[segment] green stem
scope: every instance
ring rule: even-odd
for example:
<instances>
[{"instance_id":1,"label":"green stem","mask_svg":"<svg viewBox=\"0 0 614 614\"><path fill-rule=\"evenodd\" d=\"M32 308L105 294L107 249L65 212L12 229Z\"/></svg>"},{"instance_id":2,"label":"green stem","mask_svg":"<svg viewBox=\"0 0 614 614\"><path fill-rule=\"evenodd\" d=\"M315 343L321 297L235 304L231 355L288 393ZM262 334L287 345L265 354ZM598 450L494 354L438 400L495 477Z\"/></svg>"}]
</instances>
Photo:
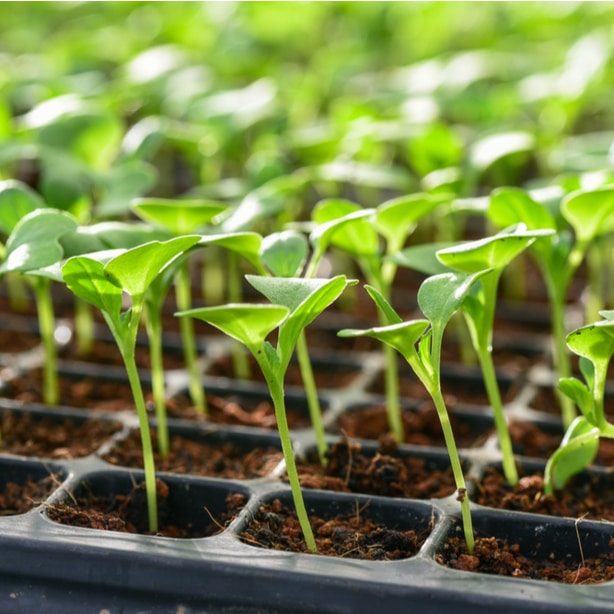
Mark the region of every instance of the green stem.
<instances>
[{"instance_id":1,"label":"green stem","mask_svg":"<svg viewBox=\"0 0 614 614\"><path fill-rule=\"evenodd\" d=\"M134 347L122 347L122 354L137 411L141 438L144 467L146 494L148 507L148 515L149 529L151 533L158 533L157 499L155 465L153 448L145 400L136 364Z\"/></svg>"},{"instance_id":2,"label":"green stem","mask_svg":"<svg viewBox=\"0 0 614 614\"><path fill-rule=\"evenodd\" d=\"M275 374L271 374L271 369L261 364L266 375L274 406L278 429L289 482L297 515L308 549L313 553L317 553L317 547L306 509L302 492L286 415L283 380Z\"/></svg>"},{"instance_id":3,"label":"green stem","mask_svg":"<svg viewBox=\"0 0 614 614\"><path fill-rule=\"evenodd\" d=\"M58 377L57 354L54 335L55 331L55 320L49 281L42 277L36 277L32 283L36 300L40 334L45 356L43 370L43 394L44 402L49 405L56 405L59 401L59 388Z\"/></svg>"},{"instance_id":4,"label":"green stem","mask_svg":"<svg viewBox=\"0 0 614 614\"><path fill-rule=\"evenodd\" d=\"M90 354L94 343L94 321L92 313L91 305L78 297L75 297L75 331L78 355L82 356L86 356Z\"/></svg>"},{"instance_id":5,"label":"green stem","mask_svg":"<svg viewBox=\"0 0 614 614\"><path fill-rule=\"evenodd\" d=\"M513 486L517 484L519 478L515 461L511 439L504 412L491 352L484 348L478 348L478 354L484 381L488 397L493 410L493 414L501 451L504 474L509 484Z\"/></svg>"},{"instance_id":6,"label":"green stem","mask_svg":"<svg viewBox=\"0 0 614 614\"><path fill-rule=\"evenodd\" d=\"M162 329L160 311L155 305L147 308L146 324L148 336L151 366L152 389L157 425L157 434L158 452L164 458L168 457L170 447L166 407L165 402L165 388L163 358L162 343Z\"/></svg>"},{"instance_id":7,"label":"green stem","mask_svg":"<svg viewBox=\"0 0 614 614\"><path fill-rule=\"evenodd\" d=\"M553 365L557 379L566 378L571 375L571 360L567 349L564 311L565 313L565 297L568 284L559 284L549 275L545 273L544 277L549 297L550 306L553 353ZM556 387L555 393L559 402L564 429L568 428L576 417L576 410L573 402Z\"/></svg>"},{"instance_id":8,"label":"green stem","mask_svg":"<svg viewBox=\"0 0 614 614\"><path fill-rule=\"evenodd\" d=\"M471 555L474 548L474 537L469 499L464 478L462 466L451 425L448 412L441 389L441 377L440 362L443 330L438 327L432 329L431 350L430 355L433 375L422 380L434 403L438 414L458 494L457 498L460 502L464 534L468 551Z\"/></svg>"},{"instance_id":9,"label":"green stem","mask_svg":"<svg viewBox=\"0 0 614 614\"><path fill-rule=\"evenodd\" d=\"M462 466L456 445L447 409L440 388L432 388L429 391L434 402L441 425L453 473L458 495L457 498L461 503L461 511L464 534L468 551L471 555L474 549L474 539L470 505L463 473Z\"/></svg>"},{"instance_id":10,"label":"green stem","mask_svg":"<svg viewBox=\"0 0 614 614\"><path fill-rule=\"evenodd\" d=\"M323 427L321 408L312 367L308 352L305 332L303 329L297 339L296 351L307 400L312 427L314 431L319 458L322 465L326 465L326 453L328 448Z\"/></svg>"},{"instance_id":11,"label":"green stem","mask_svg":"<svg viewBox=\"0 0 614 614\"><path fill-rule=\"evenodd\" d=\"M191 399L197 411L201 415L207 415L206 398L198 367L193 319L189 318L180 318L179 321L185 361L189 379L189 390ZM191 290L189 268L186 262L179 270L175 279L176 299L178 311L188 311L191 307Z\"/></svg>"}]
</instances>

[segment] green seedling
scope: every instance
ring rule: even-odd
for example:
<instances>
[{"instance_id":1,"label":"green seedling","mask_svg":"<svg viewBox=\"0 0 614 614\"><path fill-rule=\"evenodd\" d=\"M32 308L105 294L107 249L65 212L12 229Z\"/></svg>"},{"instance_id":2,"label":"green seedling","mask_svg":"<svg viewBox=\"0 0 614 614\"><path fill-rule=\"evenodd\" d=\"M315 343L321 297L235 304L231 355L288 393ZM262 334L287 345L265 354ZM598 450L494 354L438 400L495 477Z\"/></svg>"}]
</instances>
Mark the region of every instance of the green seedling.
<instances>
[{"instance_id":1,"label":"green seedling","mask_svg":"<svg viewBox=\"0 0 614 614\"><path fill-rule=\"evenodd\" d=\"M309 550L313 552L317 550L302 495L286 413L284 393L284 378L299 336L306 326L339 297L346 287L354 282L341 275L327 280L315 279L268 277L247 275L247 280L271 302L267 304L229 304L217 307L207 307L176 313L181 317L196 317L215 326L228 335L244 344L253 355L264 374L274 406L277 425L297 515ZM273 346L266 338L278 328L277 347Z\"/></svg>"},{"instance_id":2,"label":"green seedling","mask_svg":"<svg viewBox=\"0 0 614 614\"><path fill-rule=\"evenodd\" d=\"M227 209L224 204L211 202L188 200L139 199L132 203L132 210L142 219L163 228L168 231L170 236L178 236L192 233L210 223L212 219ZM206 414L207 410L205 392L200 379L193 322L189 319L180 319L180 330L185 360L189 378L189 391L192 402L199 413ZM192 305L192 291L188 260L184 260L182 265L177 268L175 279L176 301L178 310L189 310ZM149 325L160 327L162 322L154 315L154 323ZM153 337L159 337L160 333L152 330ZM152 311L158 311L158 305L152 305ZM158 351L153 355L158 357Z\"/></svg>"},{"instance_id":3,"label":"green seedling","mask_svg":"<svg viewBox=\"0 0 614 614\"><path fill-rule=\"evenodd\" d=\"M84 254L113 249L128 249L155 240L163 240L168 239L168 235L151 226L133 222L107 221L88 225L80 225L75 232L64 236L60 239L65 258ZM80 356L87 356L93 349L95 337L95 325L91 304L75 296L75 312L74 325L77 350Z\"/></svg>"},{"instance_id":4,"label":"green seedling","mask_svg":"<svg viewBox=\"0 0 614 614\"><path fill-rule=\"evenodd\" d=\"M473 551L474 541L470 509L462 467L441 386L441 352L444 330L454 314L461 306L468 295L474 283L490 271L484 270L469 275L460 273L445 273L427 278L420 287L418 294L418 304L427 319L404 321L382 294L374 287L366 286L367 290L377 306L387 324L383 326L363 330L347 329L341 331L337 334L342 337L370 336L379 340L395 350L403 356L422 383L433 401L440 421L456 485L461 508L465 538L469 552Z\"/></svg>"},{"instance_id":5,"label":"green seedling","mask_svg":"<svg viewBox=\"0 0 614 614\"><path fill-rule=\"evenodd\" d=\"M164 242L154 241L126 250L114 250L69 258L62 268L63 279L71 291L100 310L116 342L125 366L138 416L143 454L150 531L154 533L158 531L158 524L154 458L146 405L135 359L137 334L143 310L146 293L155 280L174 260L200 240L200 235L178 237ZM127 309L123 308L123 294L130 296L131 303Z\"/></svg>"},{"instance_id":6,"label":"green seedling","mask_svg":"<svg viewBox=\"0 0 614 614\"><path fill-rule=\"evenodd\" d=\"M576 191L566 196L554 212L543 204L537 202L522 190L514 188L500 188L493 192L488 212L489 218L497 225L503 227L521 222L525 223L530 231L545 228L557 230L550 237L536 242L529 252L539 267L548 293L552 323L554 367L559 379L571 376L571 365L565 342L567 331L565 320L565 304L570 285L578 268L584 259L592 243L601 236L611 230L614 219L614 188L607 187L589 191ZM563 422L566 429L577 416L573 405L565 395L559 395ZM567 228L561 227L566 220L574 234Z\"/></svg>"},{"instance_id":7,"label":"green seedling","mask_svg":"<svg viewBox=\"0 0 614 614\"><path fill-rule=\"evenodd\" d=\"M146 315L146 327L150 351L152 383L152 391L157 423L157 436L159 453L163 458L169 455L169 436L168 432L162 348L162 315L164 303L173 280L177 278L177 271L186 265L184 261L195 249L210 246L219 246L233 252L239 253L254 265L257 269L261 268L259 261L259 252L261 241L261 236L255 233L246 232L218 235L207 235L201 238L199 242L172 262L151 284L146 294L145 301ZM200 373L196 370L197 380L205 396L205 390L200 380Z\"/></svg>"},{"instance_id":8,"label":"green seedling","mask_svg":"<svg viewBox=\"0 0 614 614\"><path fill-rule=\"evenodd\" d=\"M562 378L559 382L560 390L575 403L581 412L568 427L559 448L553 453L546 466L544 484L545 494L552 494L555 489L562 489L570 478L590 465L598 452L600 438L614 438L614 426L607 419L604 407L605 388L608 368L614 351L614 311L602 311L603 320L581 327L571 332L566 338L568 347L580 357L580 367L586 383L574 377Z\"/></svg>"},{"instance_id":9,"label":"green seedling","mask_svg":"<svg viewBox=\"0 0 614 614\"><path fill-rule=\"evenodd\" d=\"M474 286L461 305L461 309L467 323L472 343L478 356L487 393L492 408L502 454L504 472L507 480L513 485L519 480L514 458L511 440L504 413L502 401L492 356L492 339L499 280L504 269L511 261L539 238L553 234L554 230L538 230L528 231L522 223L485 239L464 243L438 251L436 256L444 265L468 274L483 272L479 283Z\"/></svg>"},{"instance_id":10,"label":"green seedling","mask_svg":"<svg viewBox=\"0 0 614 614\"><path fill-rule=\"evenodd\" d=\"M304 235L296 231L287 230L278 233L274 233L266 237L262 242L261 257L262 263L276 277L288 278L297 277L304 269L307 259L309 248L308 242ZM328 447L325 436L321 407L308 349L307 339L303 329L297 338L296 347L296 353L307 400L311 423L314 431L319 459L322 464L326 464L326 454Z\"/></svg>"},{"instance_id":11,"label":"green seedling","mask_svg":"<svg viewBox=\"0 0 614 614\"><path fill-rule=\"evenodd\" d=\"M47 207L39 195L27 185L17 180L9 179L0 183L0 231L5 237L9 236L20 219L37 209ZM28 303L27 289L20 275L14 275L9 273L5 277L8 289L9 300L12 306L19 311L25 309Z\"/></svg>"},{"instance_id":12,"label":"green seedling","mask_svg":"<svg viewBox=\"0 0 614 614\"><path fill-rule=\"evenodd\" d=\"M378 289L387 301L391 300L392 287L397 270L397 263L388 257L401 249L408 237L415 229L419 221L443 202L441 198L426 194L416 194L384 202L375 209L367 210L352 202L341 200L322 200L314 209L312 216L317 225L309 237L314 247L314 254L308 270L313 272L328 245L337 247L355 258L368 284ZM386 367L385 372L386 402L390 430L398 441L404 441L404 433L401 416L398 373L395 351L385 344L384 349ZM382 236L385 241L385 249L381 245Z\"/></svg>"},{"instance_id":13,"label":"green seedling","mask_svg":"<svg viewBox=\"0 0 614 614\"><path fill-rule=\"evenodd\" d=\"M59 391L54 309L51 294L51 282L62 280L53 266L59 263L65 255L60 242L61 237L75 231L78 222L71 214L55 209L41 208L27 214L16 223L6 243L4 260L0 266L0 275L11 273L22 273L32 288L35 296L41 340L43 345L45 358L43 369L43 399L46 404L57 404L59 400Z\"/></svg>"}]
</instances>

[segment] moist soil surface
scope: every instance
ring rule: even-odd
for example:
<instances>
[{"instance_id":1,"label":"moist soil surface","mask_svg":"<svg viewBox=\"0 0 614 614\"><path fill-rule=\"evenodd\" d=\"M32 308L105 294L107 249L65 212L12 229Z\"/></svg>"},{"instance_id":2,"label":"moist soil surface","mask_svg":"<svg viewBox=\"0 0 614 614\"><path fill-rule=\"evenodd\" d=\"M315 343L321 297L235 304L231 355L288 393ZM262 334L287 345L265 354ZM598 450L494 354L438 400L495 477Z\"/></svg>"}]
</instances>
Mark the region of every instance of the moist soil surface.
<instances>
[{"instance_id":1,"label":"moist soil surface","mask_svg":"<svg viewBox=\"0 0 614 614\"><path fill-rule=\"evenodd\" d=\"M0 442L0 453L63 460L85 457L94 452L116 432L121 428L121 424L92 419L81 422L65 419L40 418L26 413L6 412L2 414L0 431L2 435Z\"/></svg>"},{"instance_id":2,"label":"moist soil surface","mask_svg":"<svg viewBox=\"0 0 614 614\"><path fill-rule=\"evenodd\" d=\"M403 410L402 415L405 436L404 443L423 446L445 447L445 443L439 419L434 406L431 401L425 401L415 410ZM382 405L375 405L358 408L354 408L342 414L339 418L336 425L336 433L340 432L349 437L368 439L378 439L383 433L387 433L389 429L386 407ZM449 415L456 442L459 447L468 448L481 445L492 431L491 427L485 428L484 423L450 411Z\"/></svg>"},{"instance_id":3,"label":"moist soil surface","mask_svg":"<svg viewBox=\"0 0 614 614\"><path fill-rule=\"evenodd\" d=\"M63 524L78 527L152 535L148 530L148 518L144 483L139 483L129 494L117 494L113 496L98 496L88 492L69 501L47 506L46 513L53 521ZM213 518L206 513L202 514L202 519L187 526L177 526L173 524L172 513L169 502L170 490L166 483L158 478L157 485L159 530L155 535L178 538L195 538L212 536L222 531L238 513L245 503L245 496L238 493L227 496L225 511Z\"/></svg>"},{"instance_id":4,"label":"moist soil surface","mask_svg":"<svg viewBox=\"0 0 614 614\"><path fill-rule=\"evenodd\" d=\"M475 547L472 554L468 554L464 540L456 537L448 539L443 547L443 551L435 556L438 563L459 570L522 578L526 578L572 584L595 584L605 582L614 578L614 538L610 543L610 550L597 558L587 558L580 562L571 564L553 555L543 559L523 555L518 544L510 544L505 541L492 537L476 539Z\"/></svg>"},{"instance_id":5,"label":"moist soil surface","mask_svg":"<svg viewBox=\"0 0 614 614\"><path fill-rule=\"evenodd\" d=\"M324 466L314 457L311 462L298 461L298 469L302 487L394 497L422 499L447 497L455 491L455 485L451 468L441 469L424 457L401 455L393 438L389 436L382 438L378 450L372 454L361 451L361 445L343 440L330 447L327 454L327 461Z\"/></svg>"},{"instance_id":6,"label":"moist soil surface","mask_svg":"<svg viewBox=\"0 0 614 614\"><path fill-rule=\"evenodd\" d=\"M565 489L557 491L552 495L543 494L544 481L543 474L538 472L522 476L514 488L507 483L499 470L489 466L483 478L475 483L476 492L471 499L477 503L493 508L581 519L614 521L614 475L609 473L593 472L585 472L576 476L569 481Z\"/></svg>"},{"instance_id":7,"label":"moist soil surface","mask_svg":"<svg viewBox=\"0 0 614 614\"><path fill-rule=\"evenodd\" d=\"M158 471L165 472L219 477L229 479L249 479L269 475L281 461L283 457L281 451L271 446L255 448L247 451L231 441L225 441L209 443L190 439L177 435L171 435L169 455L163 458L155 451L155 466ZM103 456L104 460L113 464L134 468L143 468L143 460L140 435L138 431L132 431L127 438L118 441L108 453ZM153 432L152 437L155 450L157 450L157 434Z\"/></svg>"},{"instance_id":8,"label":"moist soil surface","mask_svg":"<svg viewBox=\"0 0 614 614\"><path fill-rule=\"evenodd\" d=\"M24 484L13 482L9 482L4 486L4 490L0 493L0 516L9 516L21 514L27 512L42 503L59 485L61 481L51 473L50 475L39 480L28 479Z\"/></svg>"},{"instance_id":9,"label":"moist soil surface","mask_svg":"<svg viewBox=\"0 0 614 614\"><path fill-rule=\"evenodd\" d=\"M430 528L420 531L391 529L376 522L357 509L354 513L327 518L311 515L309 517L319 554L338 557L379 561L388 561L412 557L417 553L428 536ZM247 544L264 548L304 553L308 552L306 544L295 513L278 499L271 502L262 504L258 512L240 535L241 540Z\"/></svg>"}]
</instances>

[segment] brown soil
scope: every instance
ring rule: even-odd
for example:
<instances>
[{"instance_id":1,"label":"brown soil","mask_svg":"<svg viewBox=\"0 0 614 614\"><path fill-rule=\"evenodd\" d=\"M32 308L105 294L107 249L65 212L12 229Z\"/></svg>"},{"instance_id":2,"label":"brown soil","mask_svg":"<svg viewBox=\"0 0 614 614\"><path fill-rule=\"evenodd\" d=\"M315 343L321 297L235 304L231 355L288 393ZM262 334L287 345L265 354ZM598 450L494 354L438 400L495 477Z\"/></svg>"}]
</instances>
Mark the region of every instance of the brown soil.
<instances>
[{"instance_id":1,"label":"brown soil","mask_svg":"<svg viewBox=\"0 0 614 614\"><path fill-rule=\"evenodd\" d=\"M298 462L298 469L302 487L394 497L422 499L439 498L451 495L456 489L451 469L440 470L434 467L425 458L400 454L394 440L390 437L382 439L378 452L371 455L362 452L359 444L341 441L332 446L327 453L328 462L323 467L315 458L310 462Z\"/></svg>"},{"instance_id":2,"label":"brown soil","mask_svg":"<svg viewBox=\"0 0 614 614\"><path fill-rule=\"evenodd\" d=\"M93 419L82 422L78 422L67 419L37 418L29 414L23 414L15 412L7 412L2 415L0 431L3 435L0 444L0 452L7 454L13 454L32 457L41 457L55 459L71 459L83 457L93 453L116 432L121 428L120 424Z\"/></svg>"},{"instance_id":3,"label":"brown soil","mask_svg":"<svg viewBox=\"0 0 614 614\"><path fill-rule=\"evenodd\" d=\"M88 528L134 533L149 534L144 483L140 483L127 495L116 494L114 497L98 496L89 493L68 502L46 507L47 515L56 522L67 525ZM159 530L155 535L178 538L194 538L211 536L221 532L245 504L245 496L237 493L227 497L227 508L224 513L213 519L204 513L202 523L185 527L177 527L172 524L172 514L169 503L170 489L162 480L157 480Z\"/></svg>"},{"instance_id":4,"label":"brown soil","mask_svg":"<svg viewBox=\"0 0 614 614\"><path fill-rule=\"evenodd\" d=\"M362 509L350 514L326 518L313 516L309 517L319 554L347 558L381 561L397 560L412 557L417 553L428 536L430 528L423 531L390 529L361 514ZM261 505L258 512L247 527L240 535L241 540L247 544L264 548L304 553L308 552L296 515L291 509L277 499L270 503Z\"/></svg>"},{"instance_id":5,"label":"brown soil","mask_svg":"<svg viewBox=\"0 0 614 614\"><path fill-rule=\"evenodd\" d=\"M71 377L64 375L60 375L59 380L60 393L59 391L60 404L68 407L106 411L121 411L135 409L131 390L127 381L98 378L87 375L80 377ZM43 403L42 380L42 369L34 369L26 374L12 379L3 386L2 395L24 403Z\"/></svg>"},{"instance_id":6,"label":"brown soil","mask_svg":"<svg viewBox=\"0 0 614 614\"><path fill-rule=\"evenodd\" d=\"M268 399L258 400L241 398L231 393L227 398L214 395L207 395L208 411L207 417L199 415L187 395L180 394L167 401L167 409L170 416L176 418L234 425L251 426L267 429L276 429L276 419L273 405ZM291 400L287 398L287 419L291 428L300 428L310 425L306 412L292 406Z\"/></svg>"},{"instance_id":7,"label":"brown soil","mask_svg":"<svg viewBox=\"0 0 614 614\"><path fill-rule=\"evenodd\" d=\"M405 435L404 443L425 446L445 446L443 435L438 415L432 402L426 401L416 410L406 410L402 412L402 418ZM385 406L380 405L354 409L346 412L339 418L336 431L340 431L349 437L368 439L378 439L381 435L389 432L388 418ZM462 416L450 412L450 418L456 442L459 447L468 448L481 445L489 435L492 429L483 429L477 424Z\"/></svg>"},{"instance_id":8,"label":"brown soil","mask_svg":"<svg viewBox=\"0 0 614 614\"><path fill-rule=\"evenodd\" d=\"M563 517L614 521L614 478L613 474L584 473L572 478L564 490L556 491L554 495L543 495L543 474L537 473L523 476L514 488L509 485L498 470L490 467L483 478L476 483L477 492L473 499L476 503L493 508L528 512Z\"/></svg>"},{"instance_id":9,"label":"brown soil","mask_svg":"<svg viewBox=\"0 0 614 614\"><path fill-rule=\"evenodd\" d=\"M246 452L237 444L227 441L212 443L199 442L174 434L170 440L170 450L168 458L162 458L156 451L155 464L158 471L217 477L231 479L248 479L269 475L283 458L281 451L273 447L257 448ZM133 430L128 437L118 442L111 451L103 456L105 461L121 466L143 468L143 462L140 433ZM154 446L158 446L155 431L152 435Z\"/></svg>"},{"instance_id":10,"label":"brown soil","mask_svg":"<svg viewBox=\"0 0 614 614\"><path fill-rule=\"evenodd\" d=\"M559 446L563 437L562 428L559 433L555 430L546 430L537 424L528 422L511 422L509 427L513 448L515 454L543 460L548 459ZM599 450L594 464L598 466L611 467L614 463L614 439L601 439L599 446Z\"/></svg>"},{"instance_id":11,"label":"brown soil","mask_svg":"<svg viewBox=\"0 0 614 614\"><path fill-rule=\"evenodd\" d=\"M572 564L553 555L541 560L523 555L518 544L510 544L494 537L476 539L474 552L469 554L463 539L456 537L448 540L445 544L442 552L436 556L437 562L455 569L520 578L527 578L572 584L595 584L614 579L614 538L610 543L611 550L598 558L586 558L579 564Z\"/></svg>"},{"instance_id":12,"label":"brown soil","mask_svg":"<svg viewBox=\"0 0 614 614\"><path fill-rule=\"evenodd\" d=\"M360 367L349 364L343 364L341 357L339 363L322 364L312 359L312 366L314 378L318 389L334 389L347 386L360 372ZM230 356L224 356L213 363L207 371L207 375L235 378L235 372ZM285 380L285 385L303 387L303 381L298 364L291 362L288 369ZM250 380L264 383L265 379L260 368L254 358L250 354L248 361L250 372Z\"/></svg>"},{"instance_id":13,"label":"brown soil","mask_svg":"<svg viewBox=\"0 0 614 614\"><path fill-rule=\"evenodd\" d=\"M4 491L0 492L0 516L11 516L25 513L44 502L45 499L58 487L59 481L55 475L50 475L39 480L28 479L25 484L19 484L14 482L10 482L5 485Z\"/></svg>"}]
</instances>

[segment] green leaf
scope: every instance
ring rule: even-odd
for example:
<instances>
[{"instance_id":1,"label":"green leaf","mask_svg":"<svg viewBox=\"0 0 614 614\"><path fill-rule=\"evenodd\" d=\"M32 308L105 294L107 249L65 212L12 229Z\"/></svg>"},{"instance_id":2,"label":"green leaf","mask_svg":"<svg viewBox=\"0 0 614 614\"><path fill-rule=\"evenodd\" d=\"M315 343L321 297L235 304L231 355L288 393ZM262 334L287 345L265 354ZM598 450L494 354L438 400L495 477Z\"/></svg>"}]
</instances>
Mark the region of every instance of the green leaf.
<instances>
[{"instance_id":1,"label":"green leaf","mask_svg":"<svg viewBox=\"0 0 614 614\"><path fill-rule=\"evenodd\" d=\"M175 313L177 317L193 317L204 321L214 326L229 336L243 343L254 353L263 351L262 346L267 336L284 321L290 312L288 308L280 305L266 304L251 305L247 304L228 304L223 306L198 308Z\"/></svg>"},{"instance_id":2,"label":"green leaf","mask_svg":"<svg viewBox=\"0 0 614 614\"><path fill-rule=\"evenodd\" d=\"M304 234L291 230L287 230L269 235L263 239L260 251L260 257L262 262L275 277L294 277L299 275L303 269L308 255L309 247L308 241Z\"/></svg>"},{"instance_id":3,"label":"green leaf","mask_svg":"<svg viewBox=\"0 0 614 614\"><path fill-rule=\"evenodd\" d=\"M514 258L523 251L538 238L553 235L554 231L550 229L528 231L523 223L502 231L491 237L479 240L467 242L438 251L437 256L442 263L452 268L471 273L486 269L501 270Z\"/></svg>"},{"instance_id":4,"label":"green leaf","mask_svg":"<svg viewBox=\"0 0 614 614\"><path fill-rule=\"evenodd\" d=\"M280 328L279 347L286 357L293 351L296 340L301 331L326 308L339 297L348 284L354 283L342 275L330 279L298 278L277 278L246 275L248 282L269 299L271 303L286 306L290 311L290 315Z\"/></svg>"},{"instance_id":5,"label":"green leaf","mask_svg":"<svg viewBox=\"0 0 614 614\"><path fill-rule=\"evenodd\" d=\"M470 275L462 273L449 272L429 277L421 284L418 293L418 303L421 310L431 323L435 326L445 326L452 316L460 307L471 290L473 284L482 276L491 271L487 269Z\"/></svg>"},{"instance_id":6,"label":"green leaf","mask_svg":"<svg viewBox=\"0 0 614 614\"><path fill-rule=\"evenodd\" d=\"M386 257L385 260L389 260L400 266L414 270L429 275L434 275L449 272L450 269L437 258L437 252L444 249L451 247L457 243L445 242L439 243L431 243L421 244L406 248L396 253Z\"/></svg>"},{"instance_id":7,"label":"green leaf","mask_svg":"<svg viewBox=\"0 0 614 614\"><path fill-rule=\"evenodd\" d=\"M314 209L312 217L318 224L309 237L312 244L319 253L323 253L329 245L333 245L351 254L367 256L377 255L380 250L378 235L373 226L372 218L374 213L373 209L364 209L348 201L336 200L330 200L320 201Z\"/></svg>"},{"instance_id":8,"label":"green leaf","mask_svg":"<svg viewBox=\"0 0 614 614\"><path fill-rule=\"evenodd\" d=\"M403 196L384 202L376 208L375 221L375 227L386 239L388 243L388 251L397 251L401 249L407 238L414 230L420 220L444 202L442 199L430 194L418 193L407 196Z\"/></svg>"},{"instance_id":9,"label":"green leaf","mask_svg":"<svg viewBox=\"0 0 614 614\"><path fill-rule=\"evenodd\" d=\"M594 238L610 231L614 228L614 186L608 186L588 191L582 190L576 191L566 196L561 203L561 213L573 228L578 241L584 243L589 242Z\"/></svg>"},{"instance_id":10,"label":"green leaf","mask_svg":"<svg viewBox=\"0 0 614 614\"><path fill-rule=\"evenodd\" d=\"M162 227L177 235L183 235L195 232L205 226L227 209L228 205L218 202L203 200L187 200L151 198L142 198L131 201L131 209L143 220Z\"/></svg>"},{"instance_id":11,"label":"green leaf","mask_svg":"<svg viewBox=\"0 0 614 614\"><path fill-rule=\"evenodd\" d=\"M133 300L137 300L141 298L155 278L181 254L199 241L201 237L197 235L190 235L175 238L165 242L153 241L128 250L109 261L105 267L105 274L123 290L132 296Z\"/></svg>"},{"instance_id":12,"label":"green leaf","mask_svg":"<svg viewBox=\"0 0 614 614\"><path fill-rule=\"evenodd\" d=\"M576 378L572 377L568 377L559 379L558 386L559 390L574 402L576 406L580 409L583 415L593 424L595 420L593 412L593 400L589 388Z\"/></svg>"},{"instance_id":13,"label":"green leaf","mask_svg":"<svg viewBox=\"0 0 614 614\"><path fill-rule=\"evenodd\" d=\"M155 228L146 224L116 221L107 221L94 224L84 229L85 235L94 235L97 241L102 242L106 249L129 249L153 241L163 241L172 238L167 231Z\"/></svg>"},{"instance_id":14,"label":"green leaf","mask_svg":"<svg viewBox=\"0 0 614 614\"><path fill-rule=\"evenodd\" d=\"M559 447L552 457L547 467L554 487L558 489L564 488L569 479L589 466L596 457L599 446L599 430L595 427L583 416L578 416L569 427Z\"/></svg>"},{"instance_id":15,"label":"green leaf","mask_svg":"<svg viewBox=\"0 0 614 614\"><path fill-rule=\"evenodd\" d=\"M547 208L534 200L523 189L510 187L496 188L492 193L488 210L488 215L491 221L502 229L523 222L528 230L549 229L556 229L556 222Z\"/></svg>"},{"instance_id":16,"label":"green leaf","mask_svg":"<svg viewBox=\"0 0 614 614\"><path fill-rule=\"evenodd\" d=\"M416 353L415 345L425 332L429 325L427 320L420 319L392 324L381 327L375 327L363 330L351 329L343 329L336 334L341 337L372 337L394 348L411 364L413 364Z\"/></svg>"},{"instance_id":17,"label":"green leaf","mask_svg":"<svg viewBox=\"0 0 614 614\"><path fill-rule=\"evenodd\" d=\"M374 287L366 284L365 288L368 293L388 322L390 324L397 324L402 322L402 319L381 292Z\"/></svg>"},{"instance_id":18,"label":"green leaf","mask_svg":"<svg viewBox=\"0 0 614 614\"><path fill-rule=\"evenodd\" d=\"M287 208L288 198L299 191L305 183L306 178L297 174L274 178L246 195L239 205L229 213L222 223L223 229L229 232L234 232L250 228L258 219L271 217Z\"/></svg>"},{"instance_id":19,"label":"green leaf","mask_svg":"<svg viewBox=\"0 0 614 614\"><path fill-rule=\"evenodd\" d=\"M102 193L95 206L95 215L98 219L108 217L123 216L129 212L129 204L133 199L146 193L155 186L157 175L155 167L140 160L128 160L120 165L111 167L108 172L99 178Z\"/></svg>"},{"instance_id":20,"label":"green leaf","mask_svg":"<svg viewBox=\"0 0 614 614\"><path fill-rule=\"evenodd\" d=\"M122 305L122 290L108 279L105 274L103 254L99 253L96 258L85 256L76 256L68 259L62 268L62 273L65 283L74 294L85 301L99 308L102 312L110 315L112 319L118 320Z\"/></svg>"},{"instance_id":21,"label":"green leaf","mask_svg":"<svg viewBox=\"0 0 614 614\"><path fill-rule=\"evenodd\" d=\"M22 217L38 209L45 208L45 203L39 195L27 185L17 180L10 179L0 182L0 230L9 235Z\"/></svg>"},{"instance_id":22,"label":"green leaf","mask_svg":"<svg viewBox=\"0 0 614 614\"><path fill-rule=\"evenodd\" d=\"M473 166L481 171L485 170L499 160L507 156L514 154L531 152L535 146L535 138L531 133L517 131L519 132L508 132L495 134L484 137L474 143L471 148L470 155L470 159Z\"/></svg>"},{"instance_id":23,"label":"green leaf","mask_svg":"<svg viewBox=\"0 0 614 614\"><path fill-rule=\"evenodd\" d=\"M586 358L595 364L608 362L614 352L614 321L608 320L604 320L581 327L573 331L567 336L566 341L569 348L578 355Z\"/></svg>"},{"instance_id":24,"label":"green leaf","mask_svg":"<svg viewBox=\"0 0 614 614\"><path fill-rule=\"evenodd\" d=\"M199 246L212 245L220 246L237 253L243 257L259 271L262 271L262 264L260 254L262 242L262 237L258 233L252 232L237 232L224 234L206 235L201 238L198 244Z\"/></svg>"},{"instance_id":25,"label":"green leaf","mask_svg":"<svg viewBox=\"0 0 614 614\"><path fill-rule=\"evenodd\" d=\"M63 258L63 249L59 241L62 236L74 231L77 227L77 221L73 216L65 212L54 209L37 209L24 217L17 223L7 241L6 248L6 258L0 267L0 273L5 273L11 271L27 272L43 268L57 262Z\"/></svg>"}]
</instances>

